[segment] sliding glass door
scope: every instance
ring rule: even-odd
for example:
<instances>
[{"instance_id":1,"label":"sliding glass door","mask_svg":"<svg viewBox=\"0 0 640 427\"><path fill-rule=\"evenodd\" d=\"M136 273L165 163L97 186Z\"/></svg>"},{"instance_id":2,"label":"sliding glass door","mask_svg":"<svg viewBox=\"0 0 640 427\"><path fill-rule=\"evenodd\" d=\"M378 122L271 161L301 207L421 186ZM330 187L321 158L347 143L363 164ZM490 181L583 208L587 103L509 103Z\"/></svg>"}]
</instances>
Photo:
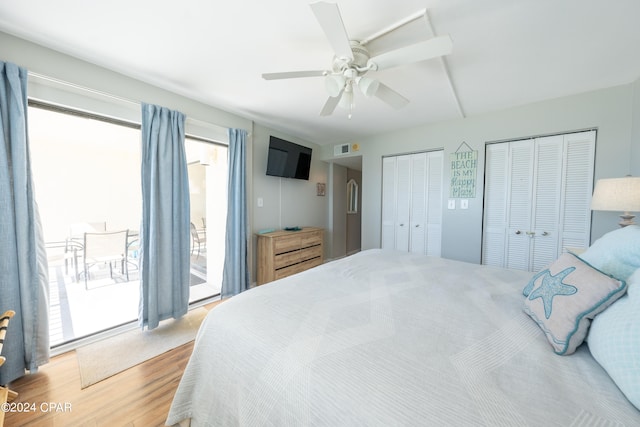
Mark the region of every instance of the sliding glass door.
<instances>
[{"instance_id":1,"label":"sliding glass door","mask_svg":"<svg viewBox=\"0 0 640 427\"><path fill-rule=\"evenodd\" d=\"M139 299L138 236L141 214L140 153L141 138L139 125L104 117L38 104L29 108L29 132L36 199L40 210L49 263L50 293L50 342L54 347L137 320ZM227 166L227 146L194 137L188 137L186 142L191 198L191 252L190 301L194 303L220 294L224 254L224 233L226 218Z\"/></svg>"},{"instance_id":2,"label":"sliding glass door","mask_svg":"<svg viewBox=\"0 0 640 427\"><path fill-rule=\"evenodd\" d=\"M136 243L141 214L140 163L140 130L134 125L31 107L29 111L29 132L36 200L39 206L49 263L50 295L50 339L53 346L136 320L139 298ZM98 237L117 240L107 241Z\"/></svg>"},{"instance_id":3,"label":"sliding glass door","mask_svg":"<svg viewBox=\"0 0 640 427\"><path fill-rule=\"evenodd\" d=\"M190 302L194 302L220 294L224 254L227 195L227 146L191 137L186 137L186 148L189 178L191 209L191 275Z\"/></svg>"}]
</instances>

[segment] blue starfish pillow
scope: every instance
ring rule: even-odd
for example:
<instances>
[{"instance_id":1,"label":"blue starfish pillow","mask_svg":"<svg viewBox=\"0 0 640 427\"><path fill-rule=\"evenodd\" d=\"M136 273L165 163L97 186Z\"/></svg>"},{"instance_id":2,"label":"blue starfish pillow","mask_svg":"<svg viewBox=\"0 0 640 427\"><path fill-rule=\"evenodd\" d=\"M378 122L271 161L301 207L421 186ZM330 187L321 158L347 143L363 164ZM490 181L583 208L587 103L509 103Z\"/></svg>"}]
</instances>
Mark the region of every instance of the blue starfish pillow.
<instances>
[{"instance_id":1,"label":"blue starfish pillow","mask_svg":"<svg viewBox=\"0 0 640 427\"><path fill-rule=\"evenodd\" d=\"M522 292L525 297L524 310L541 328L557 354L564 355L572 354L585 339L591 321L596 315L604 310L626 292L626 283L604 274L572 254L566 252L547 268L534 275Z\"/></svg>"}]
</instances>

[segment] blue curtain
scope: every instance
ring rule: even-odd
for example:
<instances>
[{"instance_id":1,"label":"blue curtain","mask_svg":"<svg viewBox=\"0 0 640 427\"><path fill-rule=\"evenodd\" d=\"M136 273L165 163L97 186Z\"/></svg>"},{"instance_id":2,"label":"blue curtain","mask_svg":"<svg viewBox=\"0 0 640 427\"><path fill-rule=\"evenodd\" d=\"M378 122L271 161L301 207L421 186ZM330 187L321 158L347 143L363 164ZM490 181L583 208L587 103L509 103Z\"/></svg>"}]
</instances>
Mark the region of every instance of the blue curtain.
<instances>
[{"instance_id":1,"label":"blue curtain","mask_svg":"<svg viewBox=\"0 0 640 427\"><path fill-rule=\"evenodd\" d=\"M49 360L48 289L48 270L40 220L34 197L27 129L27 70L10 63L0 62L0 111L1 115L0 174L0 315L10 309L16 312L15 317L11 320L3 348L3 354L7 360L0 370L0 384L5 384L24 375L26 370L33 372Z\"/></svg>"},{"instance_id":2,"label":"blue curtain","mask_svg":"<svg viewBox=\"0 0 640 427\"><path fill-rule=\"evenodd\" d=\"M221 292L221 298L233 296L248 289L250 285L250 278L248 264L248 225L246 181L247 177L246 168L247 132L239 129L229 129L229 152L228 207L226 227L225 254Z\"/></svg>"},{"instance_id":3,"label":"blue curtain","mask_svg":"<svg viewBox=\"0 0 640 427\"><path fill-rule=\"evenodd\" d=\"M185 117L182 113L154 105L142 104L142 165L141 170L143 203L140 236L140 293L139 322L142 327L146 326L150 329L157 327L160 321L170 318L179 318L188 312L190 268L190 208L188 175L185 150L185 133L184 129Z\"/></svg>"}]
</instances>

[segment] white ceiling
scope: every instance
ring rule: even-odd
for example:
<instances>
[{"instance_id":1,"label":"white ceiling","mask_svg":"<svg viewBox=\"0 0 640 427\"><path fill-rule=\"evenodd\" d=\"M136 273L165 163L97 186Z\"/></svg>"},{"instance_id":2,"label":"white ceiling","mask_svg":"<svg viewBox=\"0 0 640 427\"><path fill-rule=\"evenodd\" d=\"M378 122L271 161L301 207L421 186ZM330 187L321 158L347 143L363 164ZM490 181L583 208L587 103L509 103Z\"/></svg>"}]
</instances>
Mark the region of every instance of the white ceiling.
<instances>
[{"instance_id":1,"label":"white ceiling","mask_svg":"<svg viewBox=\"0 0 640 427\"><path fill-rule=\"evenodd\" d=\"M99 1L73 0L5 0L0 3L0 30L247 117L276 129L319 144L334 144L406 127L469 116L543 100L631 82L640 77L640 0L447 0L337 0L350 39L362 39L426 7L434 35L451 35L454 50L444 60L440 58L378 72L374 76L412 101L408 106L396 111L376 98L369 99L356 92L354 116L348 120L346 111L338 108L331 117L318 116L327 96L321 77L268 81L261 79L261 73L287 71L329 69L334 53L306 0L238 0L234 1L194 0L121 0Z\"/></svg>"}]
</instances>

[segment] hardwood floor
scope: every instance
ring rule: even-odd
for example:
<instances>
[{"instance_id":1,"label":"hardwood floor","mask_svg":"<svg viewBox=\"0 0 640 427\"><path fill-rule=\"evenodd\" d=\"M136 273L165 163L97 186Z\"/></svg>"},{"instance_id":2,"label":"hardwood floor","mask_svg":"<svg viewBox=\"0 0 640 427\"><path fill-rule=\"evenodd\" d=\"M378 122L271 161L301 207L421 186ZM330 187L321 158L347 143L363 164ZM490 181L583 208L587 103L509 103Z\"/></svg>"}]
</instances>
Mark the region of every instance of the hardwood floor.
<instances>
[{"instance_id":1,"label":"hardwood floor","mask_svg":"<svg viewBox=\"0 0 640 427\"><path fill-rule=\"evenodd\" d=\"M82 390L80 386L80 376L75 350L53 358L35 374L23 377L10 384L10 388L20 394L14 402L17 410L21 407L28 408L28 412L6 412L5 427L22 426L65 426L115 426L142 427L163 426L172 400L193 348L193 341ZM217 301L205 307L210 309L221 301Z\"/></svg>"}]
</instances>

